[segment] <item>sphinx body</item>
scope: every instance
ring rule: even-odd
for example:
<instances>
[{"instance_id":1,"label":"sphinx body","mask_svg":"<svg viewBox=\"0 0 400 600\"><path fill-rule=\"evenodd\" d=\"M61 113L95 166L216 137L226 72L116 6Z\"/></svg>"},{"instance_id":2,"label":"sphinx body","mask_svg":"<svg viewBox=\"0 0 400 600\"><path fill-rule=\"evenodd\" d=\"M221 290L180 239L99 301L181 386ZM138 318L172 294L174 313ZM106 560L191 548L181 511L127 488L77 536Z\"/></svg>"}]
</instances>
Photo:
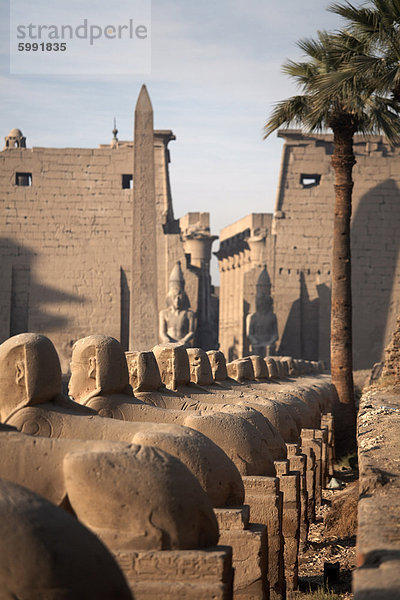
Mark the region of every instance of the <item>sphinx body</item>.
<instances>
[{"instance_id":1,"label":"sphinx body","mask_svg":"<svg viewBox=\"0 0 400 600\"><path fill-rule=\"evenodd\" d=\"M129 376L126 358L121 346L115 339L108 336L90 336L77 341L73 351L71 366L70 394L76 401L95 410L102 416L133 422L173 423L189 427L202 433L222 448L243 475L272 475L274 471L273 462L264 438L253 424L240 416L221 412L205 413L196 411L184 412L151 406L134 397L129 381ZM143 371L143 359L148 359L149 373L144 378L151 381L151 375L157 379L157 384L161 385L160 376L153 355L137 353L136 357L140 364L135 369ZM149 359L153 357L153 365Z\"/></svg>"},{"instance_id":2,"label":"sphinx body","mask_svg":"<svg viewBox=\"0 0 400 600\"><path fill-rule=\"evenodd\" d=\"M92 410L61 397L61 369L56 351L48 338L34 334L21 334L4 342L0 347L0 365L3 375L0 385L0 413L2 421L14 426L23 432L44 437L75 439L108 440L154 446L171 454L182 461L197 478L214 506L222 506L243 503L244 491L239 472L223 451L210 440L197 431L179 425L146 423L130 423L101 418Z\"/></svg>"},{"instance_id":3,"label":"sphinx body","mask_svg":"<svg viewBox=\"0 0 400 600\"><path fill-rule=\"evenodd\" d=\"M233 404L240 415L246 418L250 417L248 411L252 409L262 414L267 421L282 437L285 442L298 442L300 431L293 418L289 409L284 405L274 400L269 399L266 394L258 395L252 390L245 389L243 385L228 376L224 354L219 351L209 351L206 357L201 353L202 366L198 367L197 358L189 371L185 348L170 344L157 346L153 349L158 365L162 382L168 388L157 391L151 390L147 392L135 390L135 394L146 402L156 405L185 410L189 408L230 411ZM274 443L278 447L276 457L283 458L278 446L282 447L282 442L278 437ZM213 384L208 386L211 380L215 380ZM194 353L198 353L198 349L193 349ZM189 386L190 377L192 381ZM189 354L193 351L189 349Z\"/></svg>"},{"instance_id":4,"label":"sphinx body","mask_svg":"<svg viewBox=\"0 0 400 600\"><path fill-rule=\"evenodd\" d=\"M305 394L302 387L291 382L286 384L276 379L269 376L265 365L271 362L270 358L263 359L258 356L253 356L237 359L226 365L227 380L220 382L224 387L228 380L230 385L233 379L241 388L243 393L246 397L250 397L257 402L273 401L280 405L289 407L299 432L302 427L319 427L320 412L315 403L315 397ZM277 366L274 362L275 371L277 375ZM285 376L282 371L281 376Z\"/></svg>"},{"instance_id":5,"label":"sphinx body","mask_svg":"<svg viewBox=\"0 0 400 600\"><path fill-rule=\"evenodd\" d=\"M68 600L126 600L133 599L128 587L113 557L101 542L77 520L42 497L12 482L0 478L0 595L3 600L13 600L20 598L26 600L57 600L61 598Z\"/></svg>"},{"instance_id":6,"label":"sphinx body","mask_svg":"<svg viewBox=\"0 0 400 600\"><path fill-rule=\"evenodd\" d=\"M330 408L333 387L328 379L321 378L314 375L310 379L302 378L301 380L289 381L288 377L293 374L294 369L292 363L292 359L286 358L284 361L277 357L276 361L270 356L265 362L260 356L251 356L241 360L247 364L248 369L245 369L242 379L242 383L247 387L256 391L269 392L276 395L286 403L289 401L299 407L303 407L303 404L299 404L299 400L307 405L306 411L302 411L303 419L308 414L305 426L312 427L319 427L321 414ZM269 380L269 369L274 361L276 366L281 368L283 380L278 382Z\"/></svg>"},{"instance_id":7,"label":"sphinx body","mask_svg":"<svg viewBox=\"0 0 400 600\"><path fill-rule=\"evenodd\" d=\"M211 504L196 478L180 461L163 451L150 446L100 441L86 441L66 439L50 439L25 435L17 431L3 430L0 434L0 448L2 459L0 466L0 476L28 488L75 515L88 527L97 534L108 547L120 549L126 547L137 550L160 549L185 549L214 545L219 537Z\"/></svg>"},{"instance_id":8,"label":"sphinx body","mask_svg":"<svg viewBox=\"0 0 400 600\"><path fill-rule=\"evenodd\" d=\"M170 344L156 346L153 350L154 354L149 352L127 353L130 381L136 396L145 402L154 406L178 410L187 414L184 421L185 425L197 428L199 423L207 414L209 423L215 421L217 417L227 424L236 422L240 419L247 422L247 427L255 428L266 446L273 460L277 460L286 457L286 448L283 440L276 428L261 414L249 406L230 403L229 393L226 398L215 385L210 387L213 379L208 358L202 349L194 348L186 349L182 346ZM175 391L162 386L162 378L167 386L175 387ZM272 463L267 474L274 474ZM223 438L231 445L231 443L225 432ZM243 450L239 446L237 451L242 454ZM224 413L223 419L218 413Z\"/></svg>"}]
</instances>

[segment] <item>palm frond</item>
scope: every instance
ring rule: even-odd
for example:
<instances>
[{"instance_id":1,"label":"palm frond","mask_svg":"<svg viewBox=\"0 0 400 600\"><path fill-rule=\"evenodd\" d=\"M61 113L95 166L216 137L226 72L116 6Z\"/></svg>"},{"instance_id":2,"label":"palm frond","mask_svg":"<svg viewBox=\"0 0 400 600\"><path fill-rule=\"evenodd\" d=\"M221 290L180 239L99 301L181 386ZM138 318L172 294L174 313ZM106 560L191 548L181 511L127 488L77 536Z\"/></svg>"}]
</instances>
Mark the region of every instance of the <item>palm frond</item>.
<instances>
[{"instance_id":1,"label":"palm frond","mask_svg":"<svg viewBox=\"0 0 400 600\"><path fill-rule=\"evenodd\" d=\"M357 7L348 2L343 3L335 2L329 6L327 10L340 16L349 22L354 29L362 33L372 32L375 31L376 23L373 10L365 7Z\"/></svg>"},{"instance_id":2,"label":"palm frond","mask_svg":"<svg viewBox=\"0 0 400 600\"><path fill-rule=\"evenodd\" d=\"M321 60L325 53L325 50L322 44L320 39L305 38L297 42L297 46L308 56L317 60Z\"/></svg>"},{"instance_id":3,"label":"palm frond","mask_svg":"<svg viewBox=\"0 0 400 600\"><path fill-rule=\"evenodd\" d=\"M288 61L283 65L283 71L295 80L303 93L276 104L264 130L266 138L279 127L300 126L308 131L318 131L344 123L350 123L352 128L363 133L382 132L392 141L397 140L400 133L400 62L396 60L396 54L392 47L386 54L373 52L376 48L359 35L354 35L349 29L332 34L322 31L318 32L316 39L300 40L299 45L306 54L306 59L300 62ZM333 5L333 9L351 14L357 9L349 3ZM400 0L369 0L373 3L395 3L400 5ZM370 13L363 15L365 22L370 24L373 20ZM397 93L390 99L388 91L396 87Z\"/></svg>"},{"instance_id":4,"label":"palm frond","mask_svg":"<svg viewBox=\"0 0 400 600\"><path fill-rule=\"evenodd\" d=\"M397 104L389 99L381 97L375 95L367 100L368 110L365 111L365 118L360 124L360 131L363 133L383 133L391 143L396 144L400 142L400 121Z\"/></svg>"},{"instance_id":5,"label":"palm frond","mask_svg":"<svg viewBox=\"0 0 400 600\"><path fill-rule=\"evenodd\" d=\"M347 22L347 26L353 35L356 35L370 45L378 50L380 49L386 52L389 47L394 51L398 59L400 58L400 39L399 35L400 19L400 4L399 0L370 0L369 6L356 7L349 2L342 3L338 2L331 4L328 10L342 16Z\"/></svg>"},{"instance_id":6,"label":"palm frond","mask_svg":"<svg viewBox=\"0 0 400 600\"><path fill-rule=\"evenodd\" d=\"M264 128L264 140L272 133L281 127L290 127L290 125L302 125L303 122L307 120L307 116L309 112L309 98L305 95L297 95L289 98L275 105L270 118L267 122Z\"/></svg>"},{"instance_id":7,"label":"palm frond","mask_svg":"<svg viewBox=\"0 0 400 600\"><path fill-rule=\"evenodd\" d=\"M282 72L290 76L296 80L297 84L306 88L312 78L318 75L318 70L317 66L309 62L296 62L289 60L282 65Z\"/></svg>"}]
</instances>

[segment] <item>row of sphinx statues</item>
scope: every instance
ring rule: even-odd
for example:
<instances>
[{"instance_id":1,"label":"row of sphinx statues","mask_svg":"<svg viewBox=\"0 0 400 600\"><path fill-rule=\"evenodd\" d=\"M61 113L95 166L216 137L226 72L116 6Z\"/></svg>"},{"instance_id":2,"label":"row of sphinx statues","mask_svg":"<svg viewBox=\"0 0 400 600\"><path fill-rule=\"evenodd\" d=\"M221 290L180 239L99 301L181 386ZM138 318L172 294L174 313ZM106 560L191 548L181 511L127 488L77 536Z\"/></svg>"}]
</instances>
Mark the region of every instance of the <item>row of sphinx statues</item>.
<instances>
[{"instance_id":1,"label":"row of sphinx statues","mask_svg":"<svg viewBox=\"0 0 400 600\"><path fill-rule=\"evenodd\" d=\"M287 458L287 443L297 443L303 428L319 428L322 413L329 409L334 391L321 363L254 355L227 364L221 351L206 352L177 343L160 344L148 352L124 352L117 339L102 335L92 335L77 341L73 347L68 395L64 394L59 358L51 341L44 336L27 332L11 338L0 345L0 442L2 459L0 465L0 532L0 587L9 592L0 598L130 598L132 591L104 546L116 557L123 551L184 550L216 547L219 534L214 509L244 505L243 476L276 476L274 462ZM43 552L42 532L46 538L56 549ZM303 374L294 392L291 377ZM72 547L79 547L73 559L59 557L70 554ZM81 560L79 575L74 571Z\"/></svg>"}]
</instances>

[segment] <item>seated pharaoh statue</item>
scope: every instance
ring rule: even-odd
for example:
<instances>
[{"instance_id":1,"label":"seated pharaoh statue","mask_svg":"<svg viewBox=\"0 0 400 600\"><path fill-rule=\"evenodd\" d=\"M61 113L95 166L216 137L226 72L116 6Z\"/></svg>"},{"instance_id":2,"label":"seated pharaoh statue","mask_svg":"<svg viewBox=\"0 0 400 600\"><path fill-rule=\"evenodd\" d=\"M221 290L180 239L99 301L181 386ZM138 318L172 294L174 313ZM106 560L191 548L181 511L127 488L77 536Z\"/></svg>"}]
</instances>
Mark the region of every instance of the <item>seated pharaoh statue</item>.
<instances>
[{"instance_id":1,"label":"seated pharaoh statue","mask_svg":"<svg viewBox=\"0 0 400 600\"><path fill-rule=\"evenodd\" d=\"M263 357L275 354L275 344L278 338L277 320L273 308L273 300L268 291L270 289L269 278L265 269L261 273L257 284L255 301L256 307L255 312L248 314L246 320L246 332L250 347L252 353Z\"/></svg>"},{"instance_id":2,"label":"seated pharaoh statue","mask_svg":"<svg viewBox=\"0 0 400 600\"><path fill-rule=\"evenodd\" d=\"M167 308L159 312L159 336L162 343L177 342L184 344L189 347L193 345L196 328L196 318L195 314L190 308L190 304L189 299L185 291L185 283L180 261L178 261L175 265L171 272L169 280L169 288L166 300Z\"/></svg>"},{"instance_id":3,"label":"seated pharaoh statue","mask_svg":"<svg viewBox=\"0 0 400 600\"><path fill-rule=\"evenodd\" d=\"M124 577L111 554L95 535L86 529L79 521L44 498L12 482L0 479L0 596L2 600L13 600L17 599L30 600L111 600L130 600L132 596Z\"/></svg>"},{"instance_id":4,"label":"seated pharaoh statue","mask_svg":"<svg viewBox=\"0 0 400 600\"><path fill-rule=\"evenodd\" d=\"M127 362L121 345L114 337L95 335L78 340L73 348L69 389L71 397L76 401L95 410L102 416L133 422L171 423L183 425L201 432L222 448L243 475L271 474L273 470L272 460L265 442L265 438L254 425L239 416L222 412L205 413L194 411L171 410L148 405L134 396L130 385ZM149 371L157 384L161 385L160 376L154 359L153 369ZM186 351L182 345L188 367Z\"/></svg>"},{"instance_id":5,"label":"seated pharaoh statue","mask_svg":"<svg viewBox=\"0 0 400 600\"><path fill-rule=\"evenodd\" d=\"M134 443L157 447L180 459L197 478L214 506L234 505L243 503L243 485L239 473L233 463L222 450L208 438L197 431L176 424L125 422L100 417L93 411L61 396L61 368L56 350L49 339L38 334L26 333L12 337L0 345L0 420L24 432L44 437L90 440L105 440Z\"/></svg>"}]
</instances>

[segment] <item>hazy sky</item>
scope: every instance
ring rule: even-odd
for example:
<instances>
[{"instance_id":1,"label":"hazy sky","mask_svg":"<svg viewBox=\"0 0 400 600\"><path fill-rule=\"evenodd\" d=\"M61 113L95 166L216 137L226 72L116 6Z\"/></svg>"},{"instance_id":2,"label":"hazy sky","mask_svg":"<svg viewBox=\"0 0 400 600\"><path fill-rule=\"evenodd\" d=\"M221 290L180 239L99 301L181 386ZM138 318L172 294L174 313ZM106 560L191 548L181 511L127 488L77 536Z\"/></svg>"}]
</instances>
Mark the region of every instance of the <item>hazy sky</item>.
<instances>
[{"instance_id":1,"label":"hazy sky","mask_svg":"<svg viewBox=\"0 0 400 600\"><path fill-rule=\"evenodd\" d=\"M8 1L1 0L1 64L0 85L2 104L0 115L0 134L2 138L14 127L19 127L27 138L27 146L74 147L96 147L111 140L115 115L120 139L131 139L133 134L133 110L141 84L146 83L152 100L155 116L155 128L172 129L178 139L170 143L171 159L170 169L175 216L179 217L189 211L210 211L212 233L251 212L273 212L283 142L275 137L262 141L262 128L274 103L294 93L295 89L280 68L285 59L301 57L295 43L300 38L313 36L318 29L336 29L340 24L338 17L325 11L329 2L322 0L158 0L152 0L152 66L150 75L100 76L16 76L9 73ZM59 0L36 0L31 7L49 4L49 15L55 6L69 6ZM111 5L117 16L119 7L130 5L126 0L115 0ZM83 17L87 3L94 0L81 1Z\"/></svg>"}]
</instances>

